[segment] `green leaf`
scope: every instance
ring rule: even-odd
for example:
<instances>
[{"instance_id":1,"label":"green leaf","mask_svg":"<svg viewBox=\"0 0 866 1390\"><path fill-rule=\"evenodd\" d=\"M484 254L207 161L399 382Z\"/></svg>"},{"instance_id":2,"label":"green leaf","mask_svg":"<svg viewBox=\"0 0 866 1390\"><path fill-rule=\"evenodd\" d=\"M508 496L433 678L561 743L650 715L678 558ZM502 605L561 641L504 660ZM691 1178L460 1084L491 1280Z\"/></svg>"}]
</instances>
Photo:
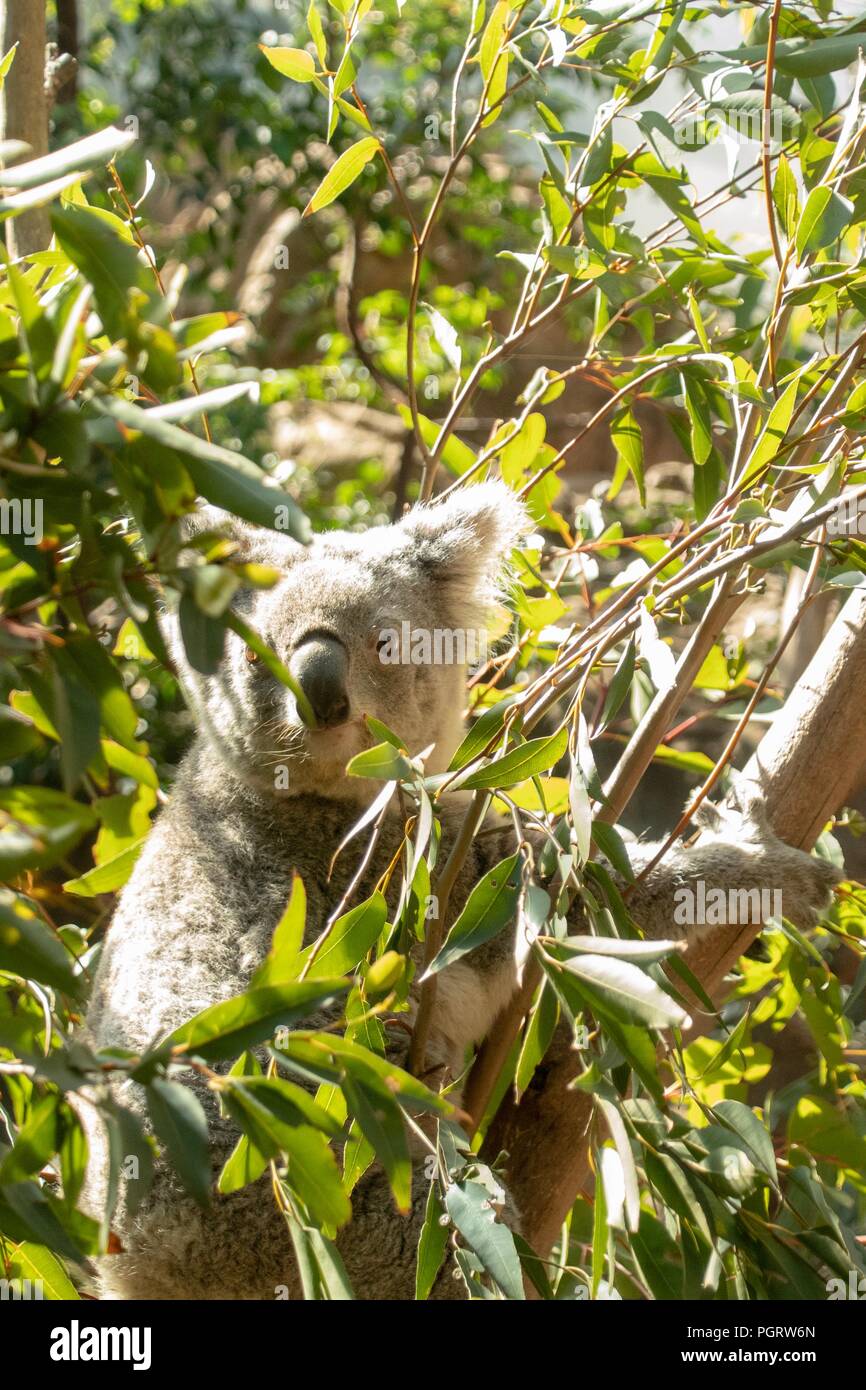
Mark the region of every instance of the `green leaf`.
<instances>
[{"instance_id":1,"label":"green leaf","mask_svg":"<svg viewBox=\"0 0 866 1390\"><path fill-rule=\"evenodd\" d=\"M569 807L575 842L581 863L585 863L590 854L592 833L592 803L585 777L577 759L573 758L568 787Z\"/></svg>"},{"instance_id":2,"label":"green leaf","mask_svg":"<svg viewBox=\"0 0 866 1390\"><path fill-rule=\"evenodd\" d=\"M498 0L488 19L481 40L479 50L479 60L482 77L486 80L490 78L503 45L508 24L511 6L508 0Z\"/></svg>"},{"instance_id":3,"label":"green leaf","mask_svg":"<svg viewBox=\"0 0 866 1390\"><path fill-rule=\"evenodd\" d=\"M388 741L367 749L351 758L346 769L349 775L387 781L392 780L412 780L415 775L409 760Z\"/></svg>"},{"instance_id":4,"label":"green leaf","mask_svg":"<svg viewBox=\"0 0 866 1390\"><path fill-rule=\"evenodd\" d=\"M74 172L49 182L20 192L0 197L0 222L34 208L44 206L54 202L60 194L80 181L80 173Z\"/></svg>"},{"instance_id":5,"label":"green leaf","mask_svg":"<svg viewBox=\"0 0 866 1390\"><path fill-rule=\"evenodd\" d=\"M806 254L820 250L835 241L849 225L854 209L853 203L826 185L819 185L810 192L797 225L795 241L798 260L802 260Z\"/></svg>"},{"instance_id":6,"label":"green leaf","mask_svg":"<svg viewBox=\"0 0 866 1390\"><path fill-rule=\"evenodd\" d=\"M633 1233L638 1228L640 1217L640 1197L637 1172L632 1150L623 1120L616 1106L599 1094L594 1097L596 1103L602 1112L618 1156L625 1190L624 1203L627 1229Z\"/></svg>"},{"instance_id":7,"label":"green leaf","mask_svg":"<svg viewBox=\"0 0 866 1390\"><path fill-rule=\"evenodd\" d=\"M450 1234L447 1222L442 1221L445 1211L436 1182L431 1182L425 1210L425 1215L417 1250L415 1301L427 1301L443 1262Z\"/></svg>"},{"instance_id":8,"label":"green leaf","mask_svg":"<svg viewBox=\"0 0 866 1390\"><path fill-rule=\"evenodd\" d=\"M304 979L318 979L328 975L333 977L351 974L376 942L385 924L387 912L385 898L377 890L369 899L338 918L320 939L321 947L317 952L317 942L303 952L300 963L301 969L312 954L316 952L314 960Z\"/></svg>"},{"instance_id":9,"label":"green leaf","mask_svg":"<svg viewBox=\"0 0 866 1390\"><path fill-rule=\"evenodd\" d=\"M660 743L653 754L653 761L659 762L702 777L711 772L714 765L713 760L703 753L677 749Z\"/></svg>"},{"instance_id":10,"label":"green leaf","mask_svg":"<svg viewBox=\"0 0 866 1390\"><path fill-rule=\"evenodd\" d=\"M248 1076L237 1079L236 1083L222 1092L221 1097L226 1108L247 1134L260 1154L269 1159L284 1151L290 1140L289 1132L299 1125L308 1125L334 1138L340 1137L341 1125L300 1086L282 1077Z\"/></svg>"},{"instance_id":11,"label":"green leaf","mask_svg":"<svg viewBox=\"0 0 866 1390\"><path fill-rule=\"evenodd\" d=\"M681 1253L675 1241L667 1232L661 1222L645 1210L641 1212L640 1231L630 1234L629 1243L638 1271L656 1300L677 1300L682 1298L682 1288L680 1267Z\"/></svg>"},{"instance_id":12,"label":"green leaf","mask_svg":"<svg viewBox=\"0 0 866 1390\"><path fill-rule=\"evenodd\" d=\"M612 418L610 426L611 441L616 449L618 461L617 473L607 495L610 499L616 495L626 472L631 474L637 487L641 507L646 505L644 473L644 457L642 431L638 422L632 411L626 408L617 412Z\"/></svg>"},{"instance_id":13,"label":"green leaf","mask_svg":"<svg viewBox=\"0 0 866 1390\"><path fill-rule=\"evenodd\" d=\"M280 1062L296 1066L307 1078L311 1076L326 1082L340 1084L346 1073L364 1080L383 1083L407 1110L449 1117L454 1111L446 1097L438 1095L410 1074L386 1059L345 1037L322 1033L300 1031L289 1035L284 1045L274 1049L274 1054Z\"/></svg>"},{"instance_id":14,"label":"green leaf","mask_svg":"<svg viewBox=\"0 0 866 1390\"><path fill-rule=\"evenodd\" d=\"M688 1178L678 1163L669 1154L646 1152L643 1160L647 1179L664 1204L702 1234L709 1245L713 1237L704 1211Z\"/></svg>"},{"instance_id":15,"label":"green leaf","mask_svg":"<svg viewBox=\"0 0 866 1390\"><path fill-rule=\"evenodd\" d=\"M363 1135L356 1121L352 1121L348 1137L343 1150L343 1180L344 1190L351 1194L360 1179L376 1159L374 1151ZM342 1092L336 1093L342 1098Z\"/></svg>"},{"instance_id":16,"label":"green leaf","mask_svg":"<svg viewBox=\"0 0 866 1390\"><path fill-rule=\"evenodd\" d=\"M98 310L106 331L113 340L125 339L130 322L130 294L142 279L137 247L118 234L95 209L72 204L51 209L52 229L62 249L92 287Z\"/></svg>"},{"instance_id":17,"label":"green leaf","mask_svg":"<svg viewBox=\"0 0 866 1390\"><path fill-rule=\"evenodd\" d=\"M142 1121L138 1114L115 1102L113 1098L103 1102L103 1112L108 1120L109 1132L113 1126L116 1132L117 1142L116 1153L121 1156L119 1162L125 1163L129 1159L136 1159L137 1171L135 1177L125 1176L125 1203L129 1215L134 1216L150 1190L154 1172L154 1151L149 1138L145 1133ZM65 1165L63 1171L65 1197L70 1196Z\"/></svg>"},{"instance_id":18,"label":"green leaf","mask_svg":"<svg viewBox=\"0 0 866 1390\"><path fill-rule=\"evenodd\" d=\"M6 264L6 275L20 323L19 331L27 349L29 371L39 381L49 375L55 349L55 335L50 321L44 311L30 283L12 262Z\"/></svg>"},{"instance_id":19,"label":"green leaf","mask_svg":"<svg viewBox=\"0 0 866 1390\"><path fill-rule=\"evenodd\" d=\"M832 35L822 38L810 37L779 42L776 52L776 65L780 72L797 76L817 77L837 72L856 61L859 49L866 47L866 36L860 23L851 34ZM753 54L757 53L758 61L763 61L765 50L763 46L756 48L750 45L739 50L733 50L723 56L737 55L737 61L752 61Z\"/></svg>"},{"instance_id":20,"label":"green leaf","mask_svg":"<svg viewBox=\"0 0 866 1390\"><path fill-rule=\"evenodd\" d=\"M186 592L181 596L178 612L179 625L185 653L191 667L202 675L208 676L216 674L225 650L226 628L223 622L203 612L190 592Z\"/></svg>"},{"instance_id":21,"label":"green leaf","mask_svg":"<svg viewBox=\"0 0 866 1390\"><path fill-rule=\"evenodd\" d=\"M568 743L568 729L564 728L550 737L529 740L458 782L461 789L505 789L551 768L565 753Z\"/></svg>"},{"instance_id":22,"label":"green leaf","mask_svg":"<svg viewBox=\"0 0 866 1390\"><path fill-rule=\"evenodd\" d=\"M561 948L578 954L587 952L591 954L615 957L622 960L629 960L647 965L652 964L665 959L673 953L685 950L685 945L682 941L672 940L647 940L581 935L567 935L559 944Z\"/></svg>"},{"instance_id":23,"label":"green leaf","mask_svg":"<svg viewBox=\"0 0 866 1390\"><path fill-rule=\"evenodd\" d=\"M596 1297L603 1273L609 1239L609 1231L604 1186L602 1182L597 1181L595 1185L593 1208L592 1254L591 1269L591 1298Z\"/></svg>"},{"instance_id":24,"label":"green leaf","mask_svg":"<svg viewBox=\"0 0 866 1390\"><path fill-rule=\"evenodd\" d=\"M746 1035L751 1023L750 1011L747 1011L708 1062L704 1069L696 1079L700 1081L707 1077L719 1076L726 1063L732 1058L734 1053L739 1053L746 1039Z\"/></svg>"},{"instance_id":25,"label":"green leaf","mask_svg":"<svg viewBox=\"0 0 866 1390\"><path fill-rule=\"evenodd\" d=\"M788 1119L788 1137L790 1142L801 1146L818 1161L831 1161L861 1173L866 1169L866 1136L858 1131L846 1113L822 1098L812 1095L801 1096Z\"/></svg>"},{"instance_id":26,"label":"green leaf","mask_svg":"<svg viewBox=\"0 0 866 1390\"><path fill-rule=\"evenodd\" d=\"M306 891L301 877L294 870L288 903L275 929L269 953L252 977L250 988L286 984L296 979L298 972L298 958L301 952L306 920Z\"/></svg>"},{"instance_id":27,"label":"green leaf","mask_svg":"<svg viewBox=\"0 0 866 1390\"><path fill-rule=\"evenodd\" d=\"M209 1205L212 1179L207 1120L202 1106L189 1087L176 1082L156 1077L146 1088L148 1113L156 1135L165 1147L169 1158L182 1182L196 1202L203 1206Z\"/></svg>"},{"instance_id":28,"label":"green leaf","mask_svg":"<svg viewBox=\"0 0 866 1390\"><path fill-rule=\"evenodd\" d=\"M49 867L66 856L86 832L94 827L97 818L91 808L63 793L50 788L19 785L6 789L0 789L0 812L5 812L8 818L0 831L0 878L12 879L25 870Z\"/></svg>"},{"instance_id":29,"label":"green leaf","mask_svg":"<svg viewBox=\"0 0 866 1390\"><path fill-rule=\"evenodd\" d=\"M202 415L221 410L235 401L245 398L256 404L259 398L259 382L244 380L218 388L198 393L167 404L150 407L149 412L153 418L176 423L199 419Z\"/></svg>"},{"instance_id":30,"label":"green leaf","mask_svg":"<svg viewBox=\"0 0 866 1390\"><path fill-rule=\"evenodd\" d=\"M72 173L77 180L85 170L106 165L135 143L136 135L132 132L110 126L104 129L42 157L8 167L3 169L3 186L14 188L30 188Z\"/></svg>"},{"instance_id":31,"label":"green leaf","mask_svg":"<svg viewBox=\"0 0 866 1390\"><path fill-rule=\"evenodd\" d=\"M682 176L665 167L654 154L640 154L633 161L634 171L652 190L678 218L696 243L703 249L706 245L706 237L692 205L681 188L683 180Z\"/></svg>"},{"instance_id":32,"label":"green leaf","mask_svg":"<svg viewBox=\"0 0 866 1390\"><path fill-rule=\"evenodd\" d=\"M687 373L682 373L682 379L685 403L690 423L690 440L693 460L696 465L703 466L709 458L713 448L712 419L704 394L698 382Z\"/></svg>"},{"instance_id":33,"label":"green leaf","mask_svg":"<svg viewBox=\"0 0 866 1390\"><path fill-rule=\"evenodd\" d=\"M91 869L78 878L67 878L63 886L63 892L69 892L79 898L95 898L102 892L115 892L126 883L145 844L145 837L128 846L116 855Z\"/></svg>"},{"instance_id":34,"label":"green leaf","mask_svg":"<svg viewBox=\"0 0 866 1390\"><path fill-rule=\"evenodd\" d=\"M544 443L546 431L546 418L539 412L533 412L528 415L517 433L502 446L500 456L500 466L503 479L512 487L519 488L528 476L536 461L539 451Z\"/></svg>"},{"instance_id":35,"label":"green leaf","mask_svg":"<svg viewBox=\"0 0 866 1390\"><path fill-rule=\"evenodd\" d=\"M77 1262L85 1252L84 1236L92 1238L91 1232L95 1232L95 1224L82 1217L78 1231L73 1234L67 1231L64 1223L68 1218L62 1206L34 1181L5 1184L0 1191L0 1230L14 1241L45 1245L56 1254Z\"/></svg>"},{"instance_id":36,"label":"green leaf","mask_svg":"<svg viewBox=\"0 0 866 1390\"><path fill-rule=\"evenodd\" d=\"M490 869L474 887L465 906L452 927L444 944L427 969L422 979L429 978L459 960L503 930L514 919L520 894L522 857L519 851Z\"/></svg>"},{"instance_id":37,"label":"green leaf","mask_svg":"<svg viewBox=\"0 0 866 1390\"><path fill-rule=\"evenodd\" d=\"M268 1167L268 1160L255 1146L246 1134L242 1134L231 1154L224 1165L217 1183L217 1189L220 1194L226 1195L239 1190L258 1180Z\"/></svg>"},{"instance_id":38,"label":"green leaf","mask_svg":"<svg viewBox=\"0 0 866 1390\"><path fill-rule=\"evenodd\" d=\"M93 401L94 408L116 420L121 428L121 437L126 437L127 430L139 432L179 455L198 492L210 502L252 523L276 530L305 544L310 538L309 524L295 502L279 488L266 486L264 474L257 466L241 454L214 444L161 418L153 412L116 397L100 397Z\"/></svg>"},{"instance_id":39,"label":"green leaf","mask_svg":"<svg viewBox=\"0 0 866 1390\"><path fill-rule=\"evenodd\" d=\"M601 256L584 247L568 246L550 246L542 249L543 258L554 268L561 271L573 278L584 280L596 279L608 273L608 267Z\"/></svg>"},{"instance_id":40,"label":"green leaf","mask_svg":"<svg viewBox=\"0 0 866 1390\"><path fill-rule=\"evenodd\" d=\"M136 709L108 652L88 633L75 632L67 636L63 649L54 654L62 676L68 672L70 662L75 668L76 674L98 704L101 726L123 747L134 753L142 753L143 745L134 737L139 721Z\"/></svg>"},{"instance_id":41,"label":"green leaf","mask_svg":"<svg viewBox=\"0 0 866 1390\"><path fill-rule=\"evenodd\" d=\"M751 1193L756 1184L756 1168L749 1153L742 1147L718 1143L714 1145L697 1166L714 1190L726 1196L745 1197Z\"/></svg>"},{"instance_id":42,"label":"green leaf","mask_svg":"<svg viewBox=\"0 0 866 1390\"><path fill-rule=\"evenodd\" d=\"M559 1017L559 1008L555 993L548 983L544 982L531 1014L520 1047L514 1081L515 1094L518 1100L523 1095L552 1040Z\"/></svg>"},{"instance_id":43,"label":"green leaf","mask_svg":"<svg viewBox=\"0 0 866 1390\"><path fill-rule=\"evenodd\" d=\"M337 198L354 182L365 167L375 156L381 148L378 138L368 135L352 145L340 155L328 172L304 210L303 217L319 211Z\"/></svg>"},{"instance_id":44,"label":"green leaf","mask_svg":"<svg viewBox=\"0 0 866 1390\"><path fill-rule=\"evenodd\" d=\"M746 472L746 480L756 477L759 471L777 455L786 437L795 406L798 389L799 377L795 377L789 384L775 403L750 457Z\"/></svg>"},{"instance_id":45,"label":"green leaf","mask_svg":"<svg viewBox=\"0 0 866 1390\"><path fill-rule=\"evenodd\" d=\"M799 200L797 186L789 161L784 154L780 154L773 186L773 201L786 237L790 239L794 235L799 215Z\"/></svg>"},{"instance_id":46,"label":"green leaf","mask_svg":"<svg viewBox=\"0 0 866 1390\"><path fill-rule=\"evenodd\" d=\"M223 1060L235 1057L246 1048L267 1040L278 1026L287 1027L325 1006L347 991L347 983L340 979L324 979L258 987L209 1007L169 1035L157 1048L160 1053L172 1049L212 1060Z\"/></svg>"},{"instance_id":47,"label":"green leaf","mask_svg":"<svg viewBox=\"0 0 866 1390\"><path fill-rule=\"evenodd\" d=\"M23 898L18 897L7 890L0 890L0 969L51 986L76 999L83 991L83 978L74 973L72 957L48 926L36 917Z\"/></svg>"},{"instance_id":48,"label":"green leaf","mask_svg":"<svg viewBox=\"0 0 866 1390\"><path fill-rule=\"evenodd\" d=\"M64 1202L72 1205L76 1204L83 1188L88 1164L88 1141L79 1122L64 1124L58 1152Z\"/></svg>"},{"instance_id":49,"label":"green leaf","mask_svg":"<svg viewBox=\"0 0 866 1390\"><path fill-rule=\"evenodd\" d=\"M304 1204L313 1219L320 1224L333 1229L343 1225L351 1218L351 1205L343 1189L340 1172L335 1156L324 1134L308 1126L300 1126L288 1132L286 1146L288 1184Z\"/></svg>"},{"instance_id":50,"label":"green leaf","mask_svg":"<svg viewBox=\"0 0 866 1390\"><path fill-rule=\"evenodd\" d=\"M488 1190L476 1181L453 1185L448 1188L445 1200L448 1213L461 1234L481 1261L486 1271L496 1282L510 1301L523 1301L525 1297L520 1263L510 1230L496 1219Z\"/></svg>"},{"instance_id":51,"label":"green leaf","mask_svg":"<svg viewBox=\"0 0 866 1390\"><path fill-rule=\"evenodd\" d=\"M511 6L509 0L497 0L482 37L479 52L479 60L486 89L486 107L494 107L482 122L482 126L490 126L498 117L502 111L501 99L506 89L509 60L507 51L503 51L508 25Z\"/></svg>"},{"instance_id":52,"label":"green leaf","mask_svg":"<svg viewBox=\"0 0 866 1390\"><path fill-rule=\"evenodd\" d=\"M108 766L124 776L132 778L140 784L158 790L159 782L156 770L147 757L131 751L110 739L103 739L101 743L102 754Z\"/></svg>"},{"instance_id":53,"label":"green leaf","mask_svg":"<svg viewBox=\"0 0 866 1390\"><path fill-rule=\"evenodd\" d=\"M10 763L25 753L39 747L41 741L35 723L26 718L15 709L8 706L0 706L0 761Z\"/></svg>"},{"instance_id":54,"label":"green leaf","mask_svg":"<svg viewBox=\"0 0 866 1390\"><path fill-rule=\"evenodd\" d=\"M37 1175L57 1150L59 1138L58 1094L52 1094L36 1102L15 1139L12 1149L7 1151L0 1165L0 1183L13 1183Z\"/></svg>"},{"instance_id":55,"label":"green leaf","mask_svg":"<svg viewBox=\"0 0 866 1390\"><path fill-rule=\"evenodd\" d=\"M487 745L502 728L507 711L513 704L517 696L513 694L483 712L473 724L456 751L449 764L449 771L460 770L481 755Z\"/></svg>"},{"instance_id":56,"label":"green leaf","mask_svg":"<svg viewBox=\"0 0 866 1390\"><path fill-rule=\"evenodd\" d=\"M778 1176L772 1137L763 1122L748 1105L734 1099L726 1099L716 1103L713 1107L714 1116L734 1133L748 1150L759 1170L767 1175L774 1183L778 1185Z\"/></svg>"},{"instance_id":57,"label":"green leaf","mask_svg":"<svg viewBox=\"0 0 866 1390\"><path fill-rule=\"evenodd\" d=\"M582 993L586 995L591 1007L593 998L597 997L620 1017L641 1022L652 1028L664 1028L669 1026L686 1027L690 1021L684 1009L660 988L650 976L636 966L624 960L597 954L582 953L563 963L564 968L575 978Z\"/></svg>"},{"instance_id":58,"label":"green leaf","mask_svg":"<svg viewBox=\"0 0 866 1390\"><path fill-rule=\"evenodd\" d=\"M310 0L306 16L308 28L315 47L321 65L327 68L327 43L321 18L314 0Z\"/></svg>"},{"instance_id":59,"label":"green leaf","mask_svg":"<svg viewBox=\"0 0 866 1390\"><path fill-rule=\"evenodd\" d=\"M719 93L713 96L708 111L710 117L721 116L728 125L732 126L742 140L762 141L765 104L764 91L753 90ZM778 95L773 94L770 101L770 127L773 139L791 140L798 133L801 123L799 114L793 106Z\"/></svg>"},{"instance_id":60,"label":"green leaf","mask_svg":"<svg viewBox=\"0 0 866 1390\"><path fill-rule=\"evenodd\" d=\"M269 47L259 44L260 50L268 61L278 72L294 81L304 83L313 81L315 74L315 64L313 58L306 50L288 47Z\"/></svg>"},{"instance_id":61,"label":"green leaf","mask_svg":"<svg viewBox=\"0 0 866 1390\"><path fill-rule=\"evenodd\" d=\"M4 1273L8 1280L28 1280L39 1289L41 1297L49 1301L70 1301L79 1300L80 1296L57 1258L46 1246L25 1241L9 1249L8 1260Z\"/></svg>"},{"instance_id":62,"label":"green leaf","mask_svg":"<svg viewBox=\"0 0 866 1390\"><path fill-rule=\"evenodd\" d=\"M459 375L461 369L462 355L457 332L444 316L434 306L425 303L423 306L430 318L434 336L439 347L453 371Z\"/></svg>"},{"instance_id":63,"label":"green leaf","mask_svg":"<svg viewBox=\"0 0 866 1390\"><path fill-rule=\"evenodd\" d=\"M349 1109L386 1173L398 1210L404 1214L408 1213L411 1207L412 1167L404 1120L400 1109L384 1085L370 1083L360 1078L350 1076L343 1082L342 1091Z\"/></svg>"},{"instance_id":64,"label":"green leaf","mask_svg":"<svg viewBox=\"0 0 866 1390\"><path fill-rule=\"evenodd\" d=\"M596 819L592 827L592 838L601 854L625 883L633 883L634 876L626 845L616 828Z\"/></svg>"},{"instance_id":65,"label":"green leaf","mask_svg":"<svg viewBox=\"0 0 866 1390\"><path fill-rule=\"evenodd\" d=\"M607 692L598 731L601 734L613 720L630 691L634 675L635 659L635 639L630 639L616 667Z\"/></svg>"},{"instance_id":66,"label":"green leaf","mask_svg":"<svg viewBox=\"0 0 866 1390\"><path fill-rule=\"evenodd\" d=\"M18 45L16 41L0 59L0 90L2 90L2 86L5 79L9 72L15 57ZM4 142L8 145L10 143L24 144L24 142Z\"/></svg>"},{"instance_id":67,"label":"green leaf","mask_svg":"<svg viewBox=\"0 0 866 1390\"><path fill-rule=\"evenodd\" d=\"M183 350L194 349L198 352L207 350L210 340L226 330L231 330L237 335L237 326L242 323L242 315L235 311L222 310L193 316L189 318L174 320L171 325L171 332Z\"/></svg>"}]
</instances>

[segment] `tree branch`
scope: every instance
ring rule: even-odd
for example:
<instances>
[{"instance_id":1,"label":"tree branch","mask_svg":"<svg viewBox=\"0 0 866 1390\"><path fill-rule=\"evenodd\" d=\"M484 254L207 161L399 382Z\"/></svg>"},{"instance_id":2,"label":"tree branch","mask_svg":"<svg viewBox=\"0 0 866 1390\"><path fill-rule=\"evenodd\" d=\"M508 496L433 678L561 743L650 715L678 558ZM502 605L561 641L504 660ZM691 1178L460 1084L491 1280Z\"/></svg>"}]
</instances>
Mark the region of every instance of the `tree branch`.
<instances>
[{"instance_id":1,"label":"tree branch","mask_svg":"<svg viewBox=\"0 0 866 1390\"><path fill-rule=\"evenodd\" d=\"M618 820L652 759L663 734L691 691L696 675L718 637L744 600L744 593L734 593L734 580L728 575L721 582L679 659L673 685L654 697L605 789L606 800L596 819L612 824ZM498 1077L534 996L541 977L540 967L531 958L527 961L520 990L497 1019L478 1051L464 1089L463 1107L476 1127L481 1123Z\"/></svg>"},{"instance_id":2,"label":"tree branch","mask_svg":"<svg viewBox=\"0 0 866 1390\"><path fill-rule=\"evenodd\" d=\"M741 776L761 796L770 825L783 840L802 849L810 849L825 823L851 793L866 761L866 721L862 713L862 693L866 685L866 593L858 589L850 597ZM582 1065L565 1039L556 1042L519 1105L506 1096L485 1139L484 1152L489 1155L507 1149L509 1186L522 1219L523 1234L541 1257L548 1253L569 1210L589 1177L587 1134L594 1106L590 1096L567 1089ZM728 926L694 942L686 954L687 963L714 1000L725 996L727 974L760 930L758 926ZM698 1022L691 1036L702 1030Z\"/></svg>"},{"instance_id":3,"label":"tree branch","mask_svg":"<svg viewBox=\"0 0 866 1390\"><path fill-rule=\"evenodd\" d=\"M4 82L0 107L0 141L22 141L31 148L29 157L34 158L48 154L48 104L45 89L46 21L44 0L1 0L0 7L2 54L18 44L12 64ZM6 237L9 254L14 258L46 249L51 239L50 219L46 208L32 208L7 222Z\"/></svg>"}]
</instances>

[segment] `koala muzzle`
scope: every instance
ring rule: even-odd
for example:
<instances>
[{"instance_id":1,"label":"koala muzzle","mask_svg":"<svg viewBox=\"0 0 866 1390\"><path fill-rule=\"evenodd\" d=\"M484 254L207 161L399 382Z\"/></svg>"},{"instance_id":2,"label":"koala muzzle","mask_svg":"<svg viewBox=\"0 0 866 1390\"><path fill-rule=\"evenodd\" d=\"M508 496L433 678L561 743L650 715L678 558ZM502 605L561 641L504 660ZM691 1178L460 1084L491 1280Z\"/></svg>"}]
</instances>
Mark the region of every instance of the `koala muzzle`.
<instances>
[{"instance_id":1,"label":"koala muzzle","mask_svg":"<svg viewBox=\"0 0 866 1390\"><path fill-rule=\"evenodd\" d=\"M350 706L347 689L348 659L345 647L337 638L321 634L309 637L294 651L289 662L289 670L298 681L312 708L318 728L333 728L346 722L349 716Z\"/></svg>"}]
</instances>

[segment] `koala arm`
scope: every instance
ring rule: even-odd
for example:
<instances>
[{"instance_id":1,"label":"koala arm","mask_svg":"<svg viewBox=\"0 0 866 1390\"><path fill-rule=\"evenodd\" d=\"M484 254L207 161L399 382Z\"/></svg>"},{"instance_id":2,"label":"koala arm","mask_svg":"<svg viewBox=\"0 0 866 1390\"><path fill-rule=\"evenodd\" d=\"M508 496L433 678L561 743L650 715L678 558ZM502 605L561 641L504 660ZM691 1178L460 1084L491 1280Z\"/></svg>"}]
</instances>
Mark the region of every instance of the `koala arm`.
<instances>
[{"instance_id":1,"label":"koala arm","mask_svg":"<svg viewBox=\"0 0 866 1390\"><path fill-rule=\"evenodd\" d=\"M841 876L835 867L784 843L772 832L757 801L742 805L705 805L696 818L702 832L699 842L691 847L675 844L643 879L639 874L657 855L659 844L639 843L627 846L636 883L632 885L610 869L636 923L651 938L677 938L733 924L762 924L769 916L783 916L806 928L829 903L831 890ZM483 1038L519 987L526 951L516 924L441 974L437 1002L437 1030L458 1050ZM501 834L491 834L478 844L482 873L514 851L513 829L503 827ZM569 913L569 922L576 931L586 931L584 909L578 898Z\"/></svg>"},{"instance_id":2,"label":"koala arm","mask_svg":"<svg viewBox=\"0 0 866 1390\"><path fill-rule=\"evenodd\" d=\"M701 838L692 848L676 844L643 879L640 871L652 862L660 846L654 843L628 846L632 868L638 881L632 888L618 877L618 886L626 893L629 911L648 937L674 937L727 925L761 925L769 916L785 916L800 927L807 927L828 904L832 888L842 875L834 866L784 843L771 830L758 803L740 804L727 805L705 804L695 818L701 829Z\"/></svg>"}]
</instances>

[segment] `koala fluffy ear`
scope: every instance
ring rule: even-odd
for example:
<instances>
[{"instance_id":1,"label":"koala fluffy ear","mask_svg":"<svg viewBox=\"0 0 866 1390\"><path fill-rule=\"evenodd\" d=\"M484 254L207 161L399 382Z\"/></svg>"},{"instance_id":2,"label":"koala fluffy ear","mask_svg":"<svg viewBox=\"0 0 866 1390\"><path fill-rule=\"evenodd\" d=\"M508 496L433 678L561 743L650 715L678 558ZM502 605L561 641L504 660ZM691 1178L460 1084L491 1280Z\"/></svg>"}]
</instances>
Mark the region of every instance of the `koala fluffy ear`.
<instances>
[{"instance_id":1,"label":"koala fluffy ear","mask_svg":"<svg viewBox=\"0 0 866 1390\"><path fill-rule=\"evenodd\" d=\"M238 558L246 562L255 562L282 569L304 553L304 547L286 534L249 523L220 508L210 504L203 504L183 519L182 530L184 540L189 541L203 532L212 531L218 532L237 543L239 550Z\"/></svg>"},{"instance_id":2,"label":"koala fluffy ear","mask_svg":"<svg viewBox=\"0 0 866 1390\"><path fill-rule=\"evenodd\" d=\"M415 507L398 524L410 541L414 562L426 576L447 585L452 605L459 612L484 612L498 601L511 550L530 529L531 523L524 505L507 485L499 481L486 482L462 487L444 499Z\"/></svg>"}]
</instances>

